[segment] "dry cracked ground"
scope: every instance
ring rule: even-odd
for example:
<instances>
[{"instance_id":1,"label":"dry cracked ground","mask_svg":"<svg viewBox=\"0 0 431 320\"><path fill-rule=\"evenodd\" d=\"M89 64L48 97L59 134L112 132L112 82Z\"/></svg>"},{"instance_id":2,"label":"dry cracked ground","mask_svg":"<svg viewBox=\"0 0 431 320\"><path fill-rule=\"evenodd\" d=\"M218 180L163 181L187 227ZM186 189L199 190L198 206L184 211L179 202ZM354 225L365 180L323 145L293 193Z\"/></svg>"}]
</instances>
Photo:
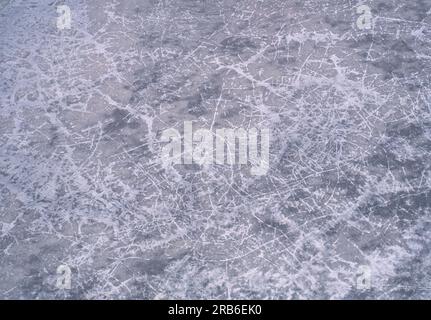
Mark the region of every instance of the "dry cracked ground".
<instances>
[{"instance_id":1,"label":"dry cracked ground","mask_svg":"<svg viewBox=\"0 0 431 320\"><path fill-rule=\"evenodd\" d=\"M0 299L317 299L431 299L431 0L109 0L0 0ZM246 165L161 165L161 133L170 127L181 131L186 120L201 128L267 128L271 130L269 170L266 175L254 176ZM61 28L58 6L70 7L71 28ZM71 288L59 285L59 266L70 269ZM358 7L363 5L370 8L365 27Z\"/></svg>"}]
</instances>

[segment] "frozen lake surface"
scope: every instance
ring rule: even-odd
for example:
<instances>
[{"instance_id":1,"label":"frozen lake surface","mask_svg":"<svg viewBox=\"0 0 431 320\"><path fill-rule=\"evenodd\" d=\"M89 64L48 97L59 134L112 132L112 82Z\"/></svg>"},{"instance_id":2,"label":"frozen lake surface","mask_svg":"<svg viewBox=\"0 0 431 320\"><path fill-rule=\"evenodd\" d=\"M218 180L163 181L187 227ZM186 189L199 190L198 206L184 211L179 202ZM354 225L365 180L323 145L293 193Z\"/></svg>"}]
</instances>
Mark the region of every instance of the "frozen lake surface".
<instances>
[{"instance_id":1,"label":"frozen lake surface","mask_svg":"<svg viewBox=\"0 0 431 320\"><path fill-rule=\"evenodd\" d=\"M122 0L110 1L0 0L0 298L112 299L117 298L148 299L184 298L239 299L431 299L431 0L373 0L360 2L347 0ZM246 165L162 165L160 135L169 127L181 131L186 120L198 128L270 129L270 161L267 175L254 176ZM70 270L70 288L61 281L61 270ZM64 5L70 9L70 29L68 23Z\"/></svg>"}]
</instances>

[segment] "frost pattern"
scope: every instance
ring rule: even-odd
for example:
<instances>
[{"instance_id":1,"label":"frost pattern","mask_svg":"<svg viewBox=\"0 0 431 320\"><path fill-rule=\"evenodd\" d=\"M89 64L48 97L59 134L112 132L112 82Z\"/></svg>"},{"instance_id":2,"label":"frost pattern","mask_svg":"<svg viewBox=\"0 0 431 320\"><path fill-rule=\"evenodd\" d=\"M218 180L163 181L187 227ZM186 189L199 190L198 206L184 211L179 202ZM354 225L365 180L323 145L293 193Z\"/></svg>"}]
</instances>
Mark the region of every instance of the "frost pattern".
<instances>
[{"instance_id":1,"label":"frost pattern","mask_svg":"<svg viewBox=\"0 0 431 320\"><path fill-rule=\"evenodd\" d=\"M431 298L430 158L431 146L431 2L427 0L370 0L365 3L372 8L374 29L360 31L356 26L358 2L347 0L226 0L220 1L198 0L93 0L89 1L13 0L0 2L0 293L0 298L129 298L298 299L311 298ZM179 165L163 170L160 157L160 133L167 128L181 129L185 120L205 128L270 128L272 135L269 173L262 177L251 176L245 167ZM71 30L56 30L56 5L70 5L73 23ZM57 266L66 264L72 268L72 290L59 290L55 287ZM371 268L372 288L365 291L356 289L357 273L362 265Z\"/></svg>"}]
</instances>

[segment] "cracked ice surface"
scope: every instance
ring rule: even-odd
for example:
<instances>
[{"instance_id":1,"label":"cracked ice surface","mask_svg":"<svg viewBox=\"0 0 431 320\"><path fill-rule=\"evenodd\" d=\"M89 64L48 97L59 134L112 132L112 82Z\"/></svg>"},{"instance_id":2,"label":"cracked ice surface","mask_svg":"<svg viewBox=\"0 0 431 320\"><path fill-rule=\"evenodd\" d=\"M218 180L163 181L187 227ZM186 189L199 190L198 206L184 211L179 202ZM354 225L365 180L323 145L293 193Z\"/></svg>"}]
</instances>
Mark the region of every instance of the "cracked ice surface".
<instances>
[{"instance_id":1,"label":"cracked ice surface","mask_svg":"<svg viewBox=\"0 0 431 320\"><path fill-rule=\"evenodd\" d=\"M0 1L0 298L233 298L392 298L431 298L430 160L431 144L431 0L373 0L360 2L345 0L159 0L75 1L34 0ZM167 128L181 129L185 120L204 128L271 128L270 169L266 176L252 176L246 167L181 165L165 168L161 167L159 134ZM367 4L372 10L374 28L360 31L356 25L358 4ZM72 29L56 29L57 6L67 4L72 10ZM58 265L70 266L72 285L70 291L56 288ZM363 267L370 271L371 287L358 288L358 274Z\"/></svg>"}]
</instances>

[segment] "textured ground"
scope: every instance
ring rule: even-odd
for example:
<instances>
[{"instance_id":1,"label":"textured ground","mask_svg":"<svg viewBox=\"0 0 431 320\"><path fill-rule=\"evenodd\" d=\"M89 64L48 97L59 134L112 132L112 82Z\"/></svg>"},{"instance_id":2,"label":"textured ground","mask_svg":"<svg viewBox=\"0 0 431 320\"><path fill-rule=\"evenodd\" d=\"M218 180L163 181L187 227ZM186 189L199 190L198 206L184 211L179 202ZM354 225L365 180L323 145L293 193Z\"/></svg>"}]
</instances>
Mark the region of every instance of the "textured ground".
<instances>
[{"instance_id":1,"label":"textured ground","mask_svg":"<svg viewBox=\"0 0 431 320\"><path fill-rule=\"evenodd\" d=\"M371 1L329 0L86 0L0 0L0 298L147 298L270 298L368 298L389 299L431 298L431 0L378 0ZM181 129L184 120L193 120L199 127L271 128L270 170L266 176L251 176L247 167L180 165L165 169L161 168L159 133L169 127ZM374 23L372 30L362 30L356 25L358 4L370 6ZM68 4L72 13L71 29L59 30L56 25L57 5ZM71 290L56 288L58 265L71 267ZM356 284L364 269L370 271L371 287L364 288Z\"/></svg>"}]
</instances>

